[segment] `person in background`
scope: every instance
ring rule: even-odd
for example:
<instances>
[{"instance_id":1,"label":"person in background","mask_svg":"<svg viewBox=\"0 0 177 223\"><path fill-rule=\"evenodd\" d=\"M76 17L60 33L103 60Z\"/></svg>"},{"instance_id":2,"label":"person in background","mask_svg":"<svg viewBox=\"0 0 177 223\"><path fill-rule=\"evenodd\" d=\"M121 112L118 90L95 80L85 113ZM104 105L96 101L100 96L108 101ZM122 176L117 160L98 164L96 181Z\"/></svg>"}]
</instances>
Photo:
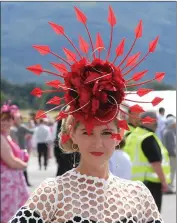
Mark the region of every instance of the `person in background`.
<instances>
[{"instance_id":1,"label":"person in background","mask_svg":"<svg viewBox=\"0 0 177 223\"><path fill-rule=\"evenodd\" d=\"M34 130L37 125L38 124L36 119L35 118L35 113L31 112L30 114L29 112L29 117L27 125L29 129L33 129L33 132ZM26 147L30 155L33 151L34 153L34 150L32 144L32 134L30 133L31 134L26 134L25 138L26 140Z\"/></svg>"},{"instance_id":2,"label":"person in background","mask_svg":"<svg viewBox=\"0 0 177 223\"><path fill-rule=\"evenodd\" d=\"M170 117L176 118L175 117L173 114L168 114L166 117L166 119Z\"/></svg>"},{"instance_id":3,"label":"person in background","mask_svg":"<svg viewBox=\"0 0 177 223\"><path fill-rule=\"evenodd\" d=\"M49 146L51 146L52 140L52 135L51 130L47 125L47 121L46 123L45 119L40 119L39 124L36 128L32 139L34 147L37 148L38 156L39 169L41 170L42 167L41 158L44 157L44 165L46 171L48 164L48 158L49 158L48 154Z\"/></svg>"},{"instance_id":4,"label":"person in background","mask_svg":"<svg viewBox=\"0 0 177 223\"><path fill-rule=\"evenodd\" d=\"M34 129L32 129L28 128L24 123L23 125L23 120L20 112L18 113L16 113L14 117L14 126L15 128L11 130L10 134L13 140L19 145L20 149L25 150L27 150L26 140L26 136L27 134L31 134L32 135L34 131ZM27 168L24 170L24 174L26 181L26 182L28 186L32 186L29 182Z\"/></svg>"},{"instance_id":5,"label":"person in background","mask_svg":"<svg viewBox=\"0 0 177 223\"><path fill-rule=\"evenodd\" d=\"M0 199L1 203L0 218L0 223L7 223L10 219L21 206L25 203L29 196L27 187L23 173L23 170L27 167L27 163L29 158L28 154L23 151L19 147L12 139L10 135L10 129L13 124L14 114L11 109L11 106L5 105L7 106L2 106L1 111L0 117L1 123L1 144L0 163L0 167L1 189L1 194Z\"/></svg>"},{"instance_id":6,"label":"person in background","mask_svg":"<svg viewBox=\"0 0 177 223\"><path fill-rule=\"evenodd\" d=\"M174 193L175 186L174 183L176 172L176 131L173 130L176 130L176 120L173 116L169 116L171 117L168 117L165 123L166 124L164 129L162 133L162 141L165 147L167 148L170 160L171 174L171 183L169 185L169 191L166 193Z\"/></svg>"},{"instance_id":7,"label":"person in background","mask_svg":"<svg viewBox=\"0 0 177 223\"><path fill-rule=\"evenodd\" d=\"M156 112L152 111L148 111L141 114L140 117L141 124L127 137L126 145L124 149L129 155L132 162L132 180L139 180L143 182L151 192L153 196L158 207L159 211L161 211L162 197L162 193L168 191L168 184L170 181L170 169L169 158L168 153L166 149L155 133L157 126L157 119ZM143 119L150 117L154 121L150 123L143 123Z\"/></svg>"},{"instance_id":8,"label":"person in background","mask_svg":"<svg viewBox=\"0 0 177 223\"><path fill-rule=\"evenodd\" d=\"M129 115L128 120L128 124L129 130L127 131L125 131L125 136L124 136L125 138L134 131L134 130L139 124L139 113L131 111L131 108L129 108L128 113Z\"/></svg>"},{"instance_id":9,"label":"person in background","mask_svg":"<svg viewBox=\"0 0 177 223\"><path fill-rule=\"evenodd\" d=\"M160 106L159 111L158 119L156 133L159 139L162 141L162 132L165 126L165 120L166 122L165 113L165 108L161 107Z\"/></svg>"},{"instance_id":10,"label":"person in background","mask_svg":"<svg viewBox=\"0 0 177 223\"><path fill-rule=\"evenodd\" d=\"M29 127L32 128L36 128L34 127L38 125L38 120L35 119L35 117L36 113L34 112L30 112L29 115L30 116L29 121Z\"/></svg>"},{"instance_id":11,"label":"person in background","mask_svg":"<svg viewBox=\"0 0 177 223\"><path fill-rule=\"evenodd\" d=\"M53 152L54 142L55 138L54 140L54 135L56 130L55 129L55 120L53 118L49 117L48 118L48 124L47 125L49 126L52 136L52 140L50 144L49 143L48 156L50 158L54 157L53 156Z\"/></svg>"},{"instance_id":12,"label":"person in background","mask_svg":"<svg viewBox=\"0 0 177 223\"><path fill-rule=\"evenodd\" d=\"M174 114L169 114L166 116L166 120L167 119L171 117L175 118L176 120L176 116L172 115ZM176 135L176 128L173 128L173 130L175 133Z\"/></svg>"},{"instance_id":13,"label":"person in background","mask_svg":"<svg viewBox=\"0 0 177 223\"><path fill-rule=\"evenodd\" d=\"M122 139L122 140L119 145L120 146L117 146L109 161L109 166L110 172L114 175L123 179L131 180L131 172L132 164L129 156L123 149L123 148L125 145L125 139Z\"/></svg>"}]
</instances>

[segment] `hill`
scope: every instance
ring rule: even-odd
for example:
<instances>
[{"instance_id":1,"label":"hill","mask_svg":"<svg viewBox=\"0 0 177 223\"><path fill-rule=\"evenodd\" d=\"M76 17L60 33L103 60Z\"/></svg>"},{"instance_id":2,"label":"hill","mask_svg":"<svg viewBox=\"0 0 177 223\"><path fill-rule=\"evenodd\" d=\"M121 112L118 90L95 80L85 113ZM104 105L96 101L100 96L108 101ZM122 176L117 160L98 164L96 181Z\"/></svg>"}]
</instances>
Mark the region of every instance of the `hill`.
<instances>
[{"instance_id":1,"label":"hill","mask_svg":"<svg viewBox=\"0 0 177 223\"><path fill-rule=\"evenodd\" d=\"M34 110L39 109L49 109L54 107L50 105L46 105L46 102L54 96L56 96L56 94L55 93L51 94L44 94L41 98L37 98L31 95L30 93L35 87L39 87L42 89L46 89L46 86L41 84L31 83L21 84L15 84L3 79L1 81L1 103L2 105L5 100L10 100L17 105L22 109L30 109ZM155 90L174 90L176 89L172 86L164 83L158 83L154 82L144 87L148 87ZM63 94L58 94L59 97ZM128 90L134 90L134 88L130 89Z\"/></svg>"}]
</instances>

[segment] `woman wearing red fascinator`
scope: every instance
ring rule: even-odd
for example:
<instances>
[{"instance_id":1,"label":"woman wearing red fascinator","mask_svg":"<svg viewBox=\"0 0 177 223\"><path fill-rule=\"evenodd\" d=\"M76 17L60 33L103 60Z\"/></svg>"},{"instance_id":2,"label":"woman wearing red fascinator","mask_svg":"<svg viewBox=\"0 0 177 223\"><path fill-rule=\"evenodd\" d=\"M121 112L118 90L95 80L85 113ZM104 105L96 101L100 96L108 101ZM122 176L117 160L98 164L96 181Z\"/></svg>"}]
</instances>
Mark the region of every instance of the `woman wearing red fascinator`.
<instances>
[{"instance_id":1,"label":"woman wearing red fascinator","mask_svg":"<svg viewBox=\"0 0 177 223\"><path fill-rule=\"evenodd\" d=\"M128 126L125 120L119 120L119 112L125 112L120 108L127 105L122 101L126 100L129 93L125 91L131 86L140 86L154 80L162 80L164 76L164 72L157 72L152 80L136 83L147 74L148 70L145 70L134 73L132 77L126 80L125 77L132 71L151 53L155 51L159 36L150 42L147 53L143 56L139 53L131 54L137 40L142 37L142 28L143 24L141 20L135 29L135 38L129 51L119 64L116 63L118 57L122 56L124 52L125 39L122 40L115 49L115 57L112 62L109 59L112 51L113 31L116 24L116 17L111 7L109 7L108 14L108 22L110 26L110 40L105 59L101 59L102 52L105 48L101 35L97 33L96 40L96 44L93 43L87 24L87 18L84 13L75 7L76 19L83 24L88 34L90 44L85 41L82 36L79 36L79 50L67 35L63 27L52 22L48 22L55 33L65 37L69 42L73 48L74 52L66 48L62 48L67 58L63 58L55 53L48 46L34 45L33 48L43 55L51 54L59 59L62 63L51 62L51 65L55 67L57 71L56 73L44 69L39 64L28 67L27 69L35 74L40 76L42 72L62 78L63 82L56 79L45 84L55 89L44 90L36 88L31 92L34 96L41 97L43 93L56 92L63 92L65 96L61 98L57 96L52 98L46 103L56 105L56 107L47 111L38 110L35 118L44 118L47 113L55 109L61 109L56 120L62 120L61 132L59 136L60 146L64 152L69 153L79 152L81 156L79 165L61 176L45 180L34 192L26 203L9 222L13 223L18 222L61 222L65 223L78 222L87 222L118 223L122 222L137 223L162 223L163 221L159 213L155 203L148 189L140 182L135 182L124 180L112 175L109 170L108 162L115 148L121 140L122 130L127 130ZM141 97L150 92L151 89L139 88L136 93ZM154 106L161 102L162 98L156 97L150 102L141 101L144 103L150 103ZM131 111L139 112L143 112L143 108L136 104L131 107ZM144 122L151 122L153 121L149 116ZM91 51L92 58L89 57Z\"/></svg>"}]
</instances>

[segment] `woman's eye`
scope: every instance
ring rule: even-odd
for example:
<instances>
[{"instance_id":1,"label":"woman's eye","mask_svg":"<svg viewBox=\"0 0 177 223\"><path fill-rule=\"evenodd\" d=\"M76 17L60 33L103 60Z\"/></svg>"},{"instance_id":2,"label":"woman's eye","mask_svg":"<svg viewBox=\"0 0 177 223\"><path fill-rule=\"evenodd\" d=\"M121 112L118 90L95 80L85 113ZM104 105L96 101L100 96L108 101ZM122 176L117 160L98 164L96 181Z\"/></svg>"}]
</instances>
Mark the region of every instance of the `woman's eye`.
<instances>
[{"instance_id":1,"label":"woman's eye","mask_svg":"<svg viewBox=\"0 0 177 223\"><path fill-rule=\"evenodd\" d=\"M89 134L86 132L81 133L84 135L88 135L89 136L93 135L93 133Z\"/></svg>"},{"instance_id":2,"label":"woman's eye","mask_svg":"<svg viewBox=\"0 0 177 223\"><path fill-rule=\"evenodd\" d=\"M112 133L110 132L103 132L103 135L110 135Z\"/></svg>"}]
</instances>

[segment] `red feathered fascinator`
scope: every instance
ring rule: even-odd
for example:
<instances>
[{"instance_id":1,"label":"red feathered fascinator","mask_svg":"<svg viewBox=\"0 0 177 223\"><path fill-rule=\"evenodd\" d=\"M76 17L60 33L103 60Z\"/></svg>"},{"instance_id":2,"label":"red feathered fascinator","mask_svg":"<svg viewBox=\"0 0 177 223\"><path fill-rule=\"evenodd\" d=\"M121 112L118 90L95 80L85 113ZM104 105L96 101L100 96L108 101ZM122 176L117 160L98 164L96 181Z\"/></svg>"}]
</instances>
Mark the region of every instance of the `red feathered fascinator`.
<instances>
[{"instance_id":1,"label":"red feathered fascinator","mask_svg":"<svg viewBox=\"0 0 177 223\"><path fill-rule=\"evenodd\" d=\"M40 64L34 65L26 68L38 76L43 72L59 77L56 79L45 84L56 89L43 91L41 88L36 88L30 93L37 97L41 97L43 93L56 92L63 92L65 93L63 98L56 96L50 99L46 104L52 104L57 106L47 112L40 110L36 113L36 118L44 118L49 111L60 108L57 120L64 118L71 114L73 115L76 121L82 122L85 126L89 134L96 125L106 125L118 116L119 111L124 112L120 106L128 106L122 103L126 98L127 93L125 90L133 86L139 86L155 80L159 81L162 80L165 74L164 72L157 72L152 80L136 83L147 74L148 70L144 70L133 74L131 78L126 80L125 77L138 66L141 62L145 60L147 56L155 51L159 37L157 37L149 43L148 52L143 56L141 56L140 52L132 55L131 54L137 40L142 37L142 19L140 21L135 29L135 38L130 49L118 65L116 62L117 58L123 55L124 53L125 38L119 43L115 50L115 57L112 62L109 60L110 56L113 38L113 31L116 24L116 17L110 5L109 7L108 18L108 22L110 26L110 41L105 60L100 59L100 54L105 48L100 32L96 34L96 42L94 44L87 25L87 18L84 13L74 6L77 20L83 24L88 35L90 44L85 41L82 36L79 36L79 48L77 48L65 32L64 27L61 26L52 22L48 23L56 34L64 36L69 42L73 48L74 52L66 48L63 48L66 58L60 56L51 50L49 46L45 45L33 45L33 48L37 50L41 55L51 54L59 59L62 63L51 62L51 64L57 71L56 73L43 69ZM136 112L143 112L143 109L136 103L140 101L134 101L135 105L131 106L131 111ZM141 97L150 92L150 89L140 88L136 93ZM161 102L162 98L156 97L150 102L146 102L142 101L142 103L150 103L154 106ZM118 126L124 129L128 129L128 126L125 120L118 120ZM63 135L63 142L69 140L69 135ZM113 138L120 139L120 134L112 135ZM92 53L92 59L88 58L89 48ZM69 109L67 112L65 109L69 104ZM64 80L62 83L59 78ZM134 84L130 84L133 80Z\"/></svg>"}]
</instances>

